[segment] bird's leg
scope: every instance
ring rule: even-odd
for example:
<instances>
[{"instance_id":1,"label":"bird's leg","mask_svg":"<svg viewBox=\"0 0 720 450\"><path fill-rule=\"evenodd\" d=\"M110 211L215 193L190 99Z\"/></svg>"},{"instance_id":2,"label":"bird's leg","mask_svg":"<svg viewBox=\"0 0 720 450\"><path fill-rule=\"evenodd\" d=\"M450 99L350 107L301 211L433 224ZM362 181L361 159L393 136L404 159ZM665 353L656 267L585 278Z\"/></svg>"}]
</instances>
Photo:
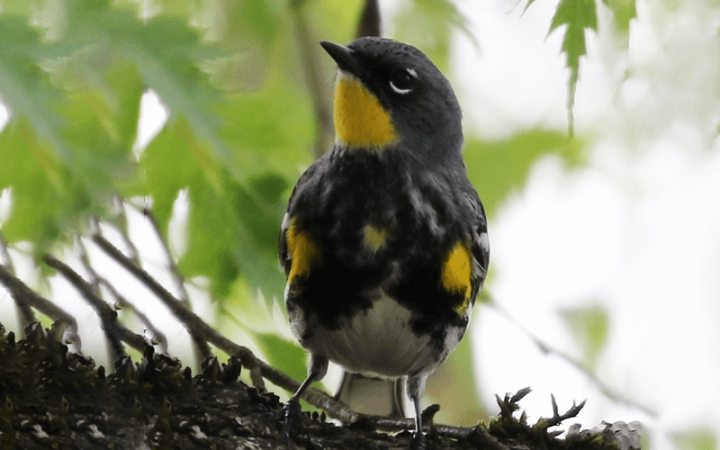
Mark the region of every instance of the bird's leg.
<instances>
[{"instance_id":1,"label":"bird's leg","mask_svg":"<svg viewBox=\"0 0 720 450\"><path fill-rule=\"evenodd\" d=\"M422 417L420 407L420 399L416 395L412 395L411 399L413 403L415 412L415 435L414 435L410 445L409 450L426 450L427 446L426 438L423 433L422 426Z\"/></svg>"},{"instance_id":2,"label":"bird's leg","mask_svg":"<svg viewBox=\"0 0 720 450\"><path fill-rule=\"evenodd\" d=\"M409 450L427 450L427 442L423 433L422 416L420 406L420 399L424 393L427 374L423 374L416 376L412 376L408 378L407 387L408 394L413 404L415 412L415 434L410 445Z\"/></svg>"},{"instance_id":3,"label":"bird's leg","mask_svg":"<svg viewBox=\"0 0 720 450\"><path fill-rule=\"evenodd\" d=\"M283 424L283 432L288 442L305 429L300 420L301 414L300 398L310 385L315 381L319 381L325 376L328 366L328 359L325 357L318 357L311 355L306 379L301 383L295 394L291 397L283 408L282 416Z\"/></svg>"}]
</instances>

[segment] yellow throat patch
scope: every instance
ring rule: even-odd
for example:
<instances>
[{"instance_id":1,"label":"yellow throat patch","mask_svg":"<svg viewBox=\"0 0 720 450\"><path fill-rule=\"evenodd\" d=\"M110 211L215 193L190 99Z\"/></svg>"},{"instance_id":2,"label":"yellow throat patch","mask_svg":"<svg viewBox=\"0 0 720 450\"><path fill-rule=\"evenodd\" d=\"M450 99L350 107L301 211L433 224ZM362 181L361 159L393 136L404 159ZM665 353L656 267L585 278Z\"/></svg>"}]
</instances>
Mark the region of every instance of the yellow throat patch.
<instances>
[{"instance_id":1,"label":"yellow throat patch","mask_svg":"<svg viewBox=\"0 0 720 450\"><path fill-rule=\"evenodd\" d=\"M336 85L334 101L334 119L337 138L345 144L352 147L369 147L382 148L397 141L398 138L389 115L382 106L375 95L370 92L360 81L341 72L340 77Z\"/></svg>"}]
</instances>

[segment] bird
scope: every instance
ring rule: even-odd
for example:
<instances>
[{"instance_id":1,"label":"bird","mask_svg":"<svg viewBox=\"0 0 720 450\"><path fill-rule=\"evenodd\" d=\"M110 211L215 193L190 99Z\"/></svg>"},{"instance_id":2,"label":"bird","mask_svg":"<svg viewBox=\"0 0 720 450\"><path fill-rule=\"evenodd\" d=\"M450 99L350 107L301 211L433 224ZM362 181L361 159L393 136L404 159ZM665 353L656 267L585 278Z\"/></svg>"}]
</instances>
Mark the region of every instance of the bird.
<instances>
[{"instance_id":1,"label":"bird","mask_svg":"<svg viewBox=\"0 0 720 450\"><path fill-rule=\"evenodd\" d=\"M335 137L332 147L302 173L292 192L280 227L279 260L287 278L284 296L291 332L309 354L307 377L287 403L299 409L298 400L312 383L324 379L330 360L345 370L339 398L348 401L360 380L388 380L397 387L403 384L415 412L414 448L425 448L420 404L428 376L445 360L465 334L476 297L486 280L489 263L489 243L485 211L477 192L468 178L462 154L464 143L461 108L448 80L423 52L410 45L386 38L362 36L345 46L327 41L319 43L337 65L333 106ZM385 414L403 414L402 395L388 388Z\"/></svg>"}]
</instances>

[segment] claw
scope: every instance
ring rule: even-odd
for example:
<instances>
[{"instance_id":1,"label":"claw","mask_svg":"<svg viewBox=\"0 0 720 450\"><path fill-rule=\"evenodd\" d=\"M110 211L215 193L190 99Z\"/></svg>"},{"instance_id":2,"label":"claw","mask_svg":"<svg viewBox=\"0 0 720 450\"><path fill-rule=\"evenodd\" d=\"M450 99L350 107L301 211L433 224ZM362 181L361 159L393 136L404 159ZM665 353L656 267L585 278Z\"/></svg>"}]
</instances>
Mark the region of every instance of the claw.
<instances>
[{"instance_id":1,"label":"claw","mask_svg":"<svg viewBox=\"0 0 720 450\"><path fill-rule=\"evenodd\" d=\"M298 397L292 397L283 407L281 411L281 417L279 422L282 424L282 435L287 449L297 448L298 444L307 449L312 450L318 450L321 448L313 443L308 428L309 423L307 416L303 414Z\"/></svg>"},{"instance_id":2,"label":"claw","mask_svg":"<svg viewBox=\"0 0 720 450\"><path fill-rule=\"evenodd\" d=\"M427 442L426 438L422 432L418 433L416 432L414 435L409 447L409 450L428 450Z\"/></svg>"},{"instance_id":3,"label":"claw","mask_svg":"<svg viewBox=\"0 0 720 450\"><path fill-rule=\"evenodd\" d=\"M300 404L297 398L294 397L289 399L287 403L283 406L281 420L283 437L288 447L290 447L291 443L304 431L306 432L305 428L302 423L301 417L302 413Z\"/></svg>"}]
</instances>

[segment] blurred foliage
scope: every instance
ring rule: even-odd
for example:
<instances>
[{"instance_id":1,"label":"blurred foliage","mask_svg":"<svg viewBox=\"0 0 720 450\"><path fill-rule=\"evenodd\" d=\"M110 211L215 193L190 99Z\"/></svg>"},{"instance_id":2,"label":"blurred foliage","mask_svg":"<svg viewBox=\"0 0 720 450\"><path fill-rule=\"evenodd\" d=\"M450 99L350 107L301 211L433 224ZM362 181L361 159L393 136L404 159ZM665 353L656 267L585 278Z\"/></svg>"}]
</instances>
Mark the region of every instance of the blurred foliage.
<instances>
[{"instance_id":1,"label":"blurred foliage","mask_svg":"<svg viewBox=\"0 0 720 450\"><path fill-rule=\"evenodd\" d=\"M298 49L302 31L312 30L311 43L326 37L341 42L349 41L363 3L325 0L316 2L202 1L154 1L75 0L38 2L5 1L0 21L0 90L11 119L0 135L0 188L12 190L12 213L1 229L8 242L30 241L40 248L66 240L93 215L108 219L112 196L148 198L161 231L166 234L179 191L187 189L190 206L186 251L177 257L185 277L206 276L215 299L224 299L239 276L271 298L281 296L283 281L276 264L276 232L288 194L301 170L312 162L311 149L316 134L313 102L327 101L309 96L302 58L320 48ZM469 139L466 154L471 177L478 186L491 216L508 192L521 187L533 162L546 153L556 153L570 162L578 160L578 148L560 132L532 129L496 143ZM398 38L416 44L446 68L453 29L471 35L468 23L452 2L419 1L404 3L393 24ZM167 122L144 150L135 148L141 96L152 88L171 113ZM569 30L563 47L571 59L584 55L582 29L593 24L581 21L575 2L561 2L551 28L566 24ZM332 64L323 58L320 84L331 86ZM299 27L297 20L310 22Z\"/></svg>"},{"instance_id":2,"label":"blurred foliage","mask_svg":"<svg viewBox=\"0 0 720 450\"><path fill-rule=\"evenodd\" d=\"M637 18L637 12L635 0L603 0L603 2L613 13L613 17L616 30L624 34L629 33L630 23L631 20Z\"/></svg>"},{"instance_id":3,"label":"blurred foliage","mask_svg":"<svg viewBox=\"0 0 720 450\"><path fill-rule=\"evenodd\" d=\"M285 282L277 264L277 236L289 193L302 170L312 163L318 106L330 100L334 64L313 43L323 39L346 43L352 39L363 4L360 0L275 1L245 0L65 0L7 0L0 3L0 98L11 116L0 134L0 188L10 193L13 208L0 230L8 243L30 242L38 255L71 242L76 233L84 232L91 216L113 223L113 200L142 198L151 210L166 241L179 194L186 191L189 205L185 251L174 255L185 278L204 277L214 300L232 306L240 293L261 292L268 305L281 298ZM517 133L498 143L469 137L465 154L471 180L475 183L492 218L508 194L522 187L535 160L552 153L572 165L583 161L582 142L570 141L564 132L536 129ZM420 47L447 72L453 32L458 31L474 39L467 20L451 0L418 0L402 3L393 22L386 27L394 37ZM562 48L571 72L571 91L577 81L580 59L585 53L585 31L596 29L595 0L561 0L549 30L566 27ZM297 378L303 377L303 353L296 345L242 319L271 363ZM152 89L168 109L169 119L144 149L136 147L141 98ZM605 0L622 30L635 15L634 0ZM475 392L471 375L453 386L457 393ZM469 346L455 360L471 374ZM326 91L309 89L316 84Z\"/></svg>"},{"instance_id":4,"label":"blurred foliage","mask_svg":"<svg viewBox=\"0 0 720 450\"><path fill-rule=\"evenodd\" d=\"M575 98L575 93L580 71L580 57L587 55L586 34L588 30L597 32L598 28L597 7L595 0L559 0L556 11L549 28L549 34L564 26L564 35L562 43L562 51L566 57L566 65L570 71L568 86L567 100L569 133L573 137L574 131L573 109ZM637 16L635 0L603 0L603 4L611 11L616 30L625 35L629 32L630 21ZM525 9L526 11L536 0L528 0Z\"/></svg>"},{"instance_id":5,"label":"blurred foliage","mask_svg":"<svg viewBox=\"0 0 720 450\"><path fill-rule=\"evenodd\" d=\"M487 213L491 218L509 194L522 188L533 164L541 157L549 154L560 156L568 165L576 165L583 161L584 156L581 144L577 141L568 139L566 134L558 131L535 129L518 132L504 140L494 141L484 141L478 138L467 138L464 155L469 177L477 189Z\"/></svg>"},{"instance_id":6,"label":"blurred foliage","mask_svg":"<svg viewBox=\"0 0 720 450\"><path fill-rule=\"evenodd\" d=\"M679 450L716 450L718 447L717 439L710 429L696 429L696 430L673 434L672 439Z\"/></svg>"},{"instance_id":7,"label":"blurred foliage","mask_svg":"<svg viewBox=\"0 0 720 450\"><path fill-rule=\"evenodd\" d=\"M415 0L411 3L406 3L399 13L394 22L393 38L405 42L411 43L422 50L443 72L447 72L450 53L452 30L458 30L471 39L477 48L477 43L469 27L468 20L459 11L456 5L448 0Z\"/></svg>"},{"instance_id":8,"label":"blurred foliage","mask_svg":"<svg viewBox=\"0 0 720 450\"><path fill-rule=\"evenodd\" d=\"M574 135L572 109L574 103L575 91L579 76L580 57L587 55L585 32L589 30L597 31L597 17L595 0L560 0L550 27L550 33L562 26L566 27L561 50L566 54L566 64L570 71L570 80L568 86L568 97L567 102L569 113L569 133Z\"/></svg>"},{"instance_id":9,"label":"blurred foliage","mask_svg":"<svg viewBox=\"0 0 720 450\"><path fill-rule=\"evenodd\" d=\"M597 360L605 346L609 323L607 312L601 307L595 306L574 309L570 309L562 311L562 315L568 325L573 333L575 340L581 347L585 360L586 367L592 372L594 372Z\"/></svg>"}]
</instances>

